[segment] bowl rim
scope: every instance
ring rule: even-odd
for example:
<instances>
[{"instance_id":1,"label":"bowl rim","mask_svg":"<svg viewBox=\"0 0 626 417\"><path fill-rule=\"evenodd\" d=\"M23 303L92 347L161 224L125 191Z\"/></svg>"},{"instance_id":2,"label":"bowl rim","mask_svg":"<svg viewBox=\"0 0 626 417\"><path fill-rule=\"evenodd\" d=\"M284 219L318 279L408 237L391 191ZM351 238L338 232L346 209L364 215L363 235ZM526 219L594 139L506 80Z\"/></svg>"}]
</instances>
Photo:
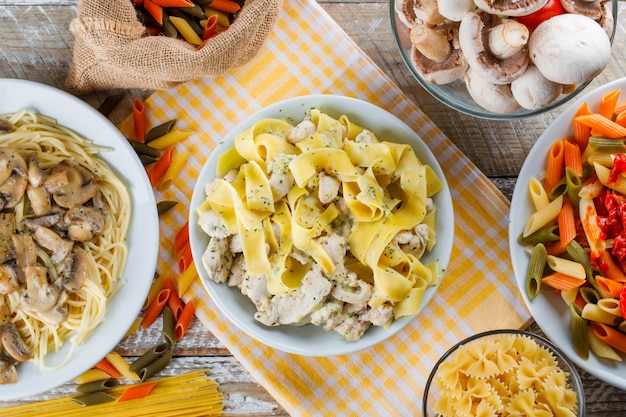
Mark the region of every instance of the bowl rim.
<instances>
[{"instance_id":1,"label":"bowl rim","mask_svg":"<svg viewBox=\"0 0 626 417\"><path fill-rule=\"evenodd\" d=\"M429 254L429 259L438 261L439 283L427 289L417 314L395 320L388 328L377 326L370 328L360 340L351 342L344 341L340 348L331 349L328 344L320 345L299 330L305 326L278 326L269 328L258 323L250 322L250 317L243 318L233 314L228 309L225 301L216 295L216 291L230 291L239 293L225 297L244 297L237 288L233 289L224 284L217 284L207 278L201 263L201 256L205 249L200 241L203 233L197 224L196 208L204 201L204 178L209 180L215 177L215 172L208 172L212 168L210 155L198 176L191 200L189 217L191 249L198 268L199 277L205 289L220 310L229 320L250 337L266 345L284 352L313 357L334 356L352 353L366 349L387 340L407 326L430 302L445 276L451 256L454 243L454 211L450 189L442 168L432 151L417 132L404 121L382 107L357 98L332 94L311 94L291 97L274 102L257 110L236 124L219 142L211 155L217 155L231 145L234 135L244 130L260 119L274 116L283 119L300 121L311 108L318 108L334 117L343 114L352 115L353 120L369 128L382 138L381 129L372 127L372 121L368 127L364 108L385 116L379 119L394 122L386 124L384 130L387 134L391 131L396 133L398 138L397 142L410 144L418 156L425 164L429 164L441 179L444 187L435 197L446 209L438 208L437 227L441 232L438 236L438 249ZM336 332L319 328L319 331L327 332L328 341L334 341L334 337L342 337ZM293 332L303 339L297 343L292 343ZM381 122L378 120L373 123L378 126ZM366 337L375 332L376 336ZM292 119L290 115L299 115Z\"/></svg>"},{"instance_id":2,"label":"bowl rim","mask_svg":"<svg viewBox=\"0 0 626 417\"><path fill-rule=\"evenodd\" d=\"M554 102L547 106L536 110L531 110L521 109L513 113L505 114L500 114L488 111L476 104L476 109L471 108L456 98L444 94L442 89L438 85L427 83L416 70L412 62L411 55L411 50L407 50L402 42L400 34L400 27L407 27L400 21L396 11L396 3L403 0L389 0L389 6L390 22L396 45L406 66L420 86L441 103L446 106L461 113L481 119L492 120L518 120L540 115L551 111L565 104L580 94L593 80L593 79L578 85L576 89L572 92L559 98ZM613 43L617 28L618 4L618 0L610 0L612 3L611 11L613 15L614 23L610 38L611 46ZM459 83L458 79L453 83ZM466 90L464 83L462 87ZM469 99L474 100L468 95Z\"/></svg>"},{"instance_id":3,"label":"bowl rim","mask_svg":"<svg viewBox=\"0 0 626 417\"><path fill-rule=\"evenodd\" d=\"M525 330L517 329L494 329L474 334L457 342L451 347L440 357L431 370L424 389L424 393L422 397L422 414L424 417L428 416L427 401L429 391L435 376L440 365L444 362L456 351L462 346L479 339L490 337L496 335L511 335L526 336L539 341L544 344L555 354L556 358L566 364L571 370L568 375L568 379L570 383L570 388L576 392L578 401L578 406L577 415L586 416L586 402L582 380L574 362L557 346L547 338L541 335Z\"/></svg>"}]
</instances>

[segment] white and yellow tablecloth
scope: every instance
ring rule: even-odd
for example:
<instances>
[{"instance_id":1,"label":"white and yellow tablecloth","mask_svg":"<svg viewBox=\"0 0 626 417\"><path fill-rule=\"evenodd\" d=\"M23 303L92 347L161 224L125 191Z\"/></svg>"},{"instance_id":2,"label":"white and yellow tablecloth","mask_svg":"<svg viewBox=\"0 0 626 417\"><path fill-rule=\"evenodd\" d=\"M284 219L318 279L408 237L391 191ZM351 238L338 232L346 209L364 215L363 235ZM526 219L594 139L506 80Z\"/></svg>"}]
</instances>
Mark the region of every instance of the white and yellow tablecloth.
<instances>
[{"instance_id":1,"label":"white and yellow tablecloth","mask_svg":"<svg viewBox=\"0 0 626 417\"><path fill-rule=\"evenodd\" d=\"M252 62L217 79L206 79L185 84L170 90L156 92L145 101L151 124L177 117L179 125L198 132L177 146L189 150L189 161L173 186L158 196L158 200L171 199L183 202L161 219L162 250L158 269L161 273L177 275L176 261L171 248L175 233L185 223L195 181L211 150L238 123L256 111L272 103L293 96L317 93L328 93L355 97L375 104L393 113L414 129L434 152L446 175L453 197L455 213L455 236L453 252L447 273L436 295L416 320L388 341L358 353L329 358L308 358L276 351L250 338L228 321L209 298L198 278L185 295L197 303L197 315L256 379L292 415L389 415L420 416L422 395L429 372L442 353L460 339L481 331L498 328L521 328L530 317L517 290L509 257L508 238L508 201L493 185L431 121L372 61L313 0L287 0L272 34L259 54ZM128 119L119 128L131 132Z\"/></svg>"}]
</instances>

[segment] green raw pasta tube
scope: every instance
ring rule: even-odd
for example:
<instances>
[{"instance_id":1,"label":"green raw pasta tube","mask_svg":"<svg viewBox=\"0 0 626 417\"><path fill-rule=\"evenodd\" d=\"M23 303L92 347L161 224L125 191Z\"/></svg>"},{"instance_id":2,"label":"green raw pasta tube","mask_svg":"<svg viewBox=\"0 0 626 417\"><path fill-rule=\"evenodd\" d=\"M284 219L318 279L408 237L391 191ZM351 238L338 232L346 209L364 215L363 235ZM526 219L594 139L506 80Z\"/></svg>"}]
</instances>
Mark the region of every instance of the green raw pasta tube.
<instances>
[{"instance_id":1,"label":"green raw pasta tube","mask_svg":"<svg viewBox=\"0 0 626 417\"><path fill-rule=\"evenodd\" d=\"M168 121L154 127L149 130L146 135L145 143L147 144L153 140L158 138L168 133L174 126L178 119L173 119Z\"/></svg>"},{"instance_id":2,"label":"green raw pasta tube","mask_svg":"<svg viewBox=\"0 0 626 417\"><path fill-rule=\"evenodd\" d=\"M192 15L182 12L180 8L168 8L169 15L177 17L184 19L198 36L202 36L203 30L202 26L194 19Z\"/></svg>"},{"instance_id":3,"label":"green raw pasta tube","mask_svg":"<svg viewBox=\"0 0 626 417\"><path fill-rule=\"evenodd\" d=\"M139 357L129 365L129 371L138 373L142 369L146 367L153 362L168 352L171 352L171 346L167 343L160 343L149 350Z\"/></svg>"},{"instance_id":4,"label":"green raw pasta tube","mask_svg":"<svg viewBox=\"0 0 626 417\"><path fill-rule=\"evenodd\" d=\"M523 237L523 234L520 234L517 240L519 244L526 245L535 245L539 243L553 242L559 240L559 235L554 232L558 230L558 226L554 225L548 225L550 226L545 226L539 229L535 232L526 237Z\"/></svg>"},{"instance_id":5,"label":"green raw pasta tube","mask_svg":"<svg viewBox=\"0 0 626 417\"><path fill-rule=\"evenodd\" d=\"M586 360L589 356L588 331L588 321L582 318L582 312L579 306L574 303L570 304L570 312L571 314L570 323L572 335L572 339L574 350L578 353L580 357Z\"/></svg>"},{"instance_id":6,"label":"green raw pasta tube","mask_svg":"<svg viewBox=\"0 0 626 417\"><path fill-rule=\"evenodd\" d=\"M590 164L586 162L582 164L582 180L583 182L593 175L595 171L594 167Z\"/></svg>"},{"instance_id":7,"label":"green raw pasta tube","mask_svg":"<svg viewBox=\"0 0 626 417\"><path fill-rule=\"evenodd\" d=\"M582 188L582 180L574 170L566 166L565 173L565 179L567 187L567 193L568 197L574 208L578 208L579 203L580 199L579 193Z\"/></svg>"},{"instance_id":8,"label":"green raw pasta tube","mask_svg":"<svg viewBox=\"0 0 626 417\"><path fill-rule=\"evenodd\" d=\"M177 38L178 36L178 32L174 25L170 22L169 16L164 10L163 15L163 22L162 27L163 33L165 33L168 37Z\"/></svg>"},{"instance_id":9,"label":"green raw pasta tube","mask_svg":"<svg viewBox=\"0 0 626 417\"><path fill-rule=\"evenodd\" d=\"M178 202L165 200L166 201L161 201L157 203L157 211L159 216L165 213L171 209L178 204Z\"/></svg>"},{"instance_id":10,"label":"green raw pasta tube","mask_svg":"<svg viewBox=\"0 0 626 417\"><path fill-rule=\"evenodd\" d=\"M567 253L572 260L579 263L584 267L586 274L588 280L593 279L593 270L590 259L589 254L585 250L576 240L572 240L571 242L567 244L565 248Z\"/></svg>"},{"instance_id":11,"label":"green raw pasta tube","mask_svg":"<svg viewBox=\"0 0 626 417\"><path fill-rule=\"evenodd\" d=\"M158 159L152 157L147 155L139 155L139 158L142 163L145 166L154 163L158 161Z\"/></svg>"},{"instance_id":12,"label":"green raw pasta tube","mask_svg":"<svg viewBox=\"0 0 626 417\"><path fill-rule=\"evenodd\" d=\"M594 288L586 286L583 286L579 288L579 293L584 301L587 303L593 304L597 304L597 303L600 298L599 294L598 293Z\"/></svg>"},{"instance_id":13,"label":"green raw pasta tube","mask_svg":"<svg viewBox=\"0 0 626 417\"><path fill-rule=\"evenodd\" d=\"M118 93L109 96L102 102L98 109L99 112L105 116L108 116L115 107L121 100L124 97L125 93Z\"/></svg>"},{"instance_id":14,"label":"green raw pasta tube","mask_svg":"<svg viewBox=\"0 0 626 417\"><path fill-rule=\"evenodd\" d=\"M105 391L114 388L119 385L118 379L110 378L108 379L93 381L81 384L76 387L76 390L81 393L91 393L101 391Z\"/></svg>"},{"instance_id":15,"label":"green raw pasta tube","mask_svg":"<svg viewBox=\"0 0 626 417\"><path fill-rule=\"evenodd\" d=\"M158 159L161 155L160 151L145 144L146 143L141 143L135 140L129 140L128 141L138 155L146 155Z\"/></svg>"},{"instance_id":16,"label":"green raw pasta tube","mask_svg":"<svg viewBox=\"0 0 626 417\"><path fill-rule=\"evenodd\" d=\"M75 402L84 407L109 402L115 401L114 397L102 391L98 391L90 393L79 395L72 397L71 400Z\"/></svg>"},{"instance_id":17,"label":"green raw pasta tube","mask_svg":"<svg viewBox=\"0 0 626 417\"><path fill-rule=\"evenodd\" d=\"M153 361L144 367L139 370L138 373L141 382L145 381L157 373L165 368L171 361L173 352L169 348L165 353L159 356Z\"/></svg>"},{"instance_id":18,"label":"green raw pasta tube","mask_svg":"<svg viewBox=\"0 0 626 417\"><path fill-rule=\"evenodd\" d=\"M162 312L163 321L162 322L162 329L164 337L167 343L173 348L176 342L175 333L175 329L176 321L173 313L169 307L165 306Z\"/></svg>"},{"instance_id":19,"label":"green raw pasta tube","mask_svg":"<svg viewBox=\"0 0 626 417\"><path fill-rule=\"evenodd\" d=\"M177 9L185 13L195 17L199 19L205 19L206 17L204 10L200 5L196 4L194 6L190 7L178 7Z\"/></svg>"},{"instance_id":20,"label":"green raw pasta tube","mask_svg":"<svg viewBox=\"0 0 626 417\"><path fill-rule=\"evenodd\" d=\"M531 253L526 282L526 288L528 296L532 301L539 293L541 286L541 278L542 280L547 258L547 252L545 247L542 243L538 243L533 249Z\"/></svg>"},{"instance_id":21,"label":"green raw pasta tube","mask_svg":"<svg viewBox=\"0 0 626 417\"><path fill-rule=\"evenodd\" d=\"M558 196L563 195L567 192L567 185L566 180L567 179L563 178L550 190L549 195L550 201L551 201L558 197Z\"/></svg>"},{"instance_id":22,"label":"green raw pasta tube","mask_svg":"<svg viewBox=\"0 0 626 417\"><path fill-rule=\"evenodd\" d=\"M613 153L622 153L626 152L626 146L623 140L612 139L608 138L599 137L595 137L591 136L588 141L589 146L596 152Z\"/></svg>"}]
</instances>

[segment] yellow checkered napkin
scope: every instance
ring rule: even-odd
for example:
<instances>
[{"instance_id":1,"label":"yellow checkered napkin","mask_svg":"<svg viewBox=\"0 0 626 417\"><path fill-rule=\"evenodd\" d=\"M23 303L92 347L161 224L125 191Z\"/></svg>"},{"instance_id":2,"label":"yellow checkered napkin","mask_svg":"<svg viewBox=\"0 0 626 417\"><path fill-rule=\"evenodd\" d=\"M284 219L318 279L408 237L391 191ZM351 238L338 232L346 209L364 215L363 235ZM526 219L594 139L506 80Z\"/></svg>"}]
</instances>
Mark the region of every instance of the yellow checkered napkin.
<instances>
[{"instance_id":1,"label":"yellow checkered napkin","mask_svg":"<svg viewBox=\"0 0 626 417\"><path fill-rule=\"evenodd\" d=\"M313 0L288 0L285 4L273 33L260 53L252 62L218 79L208 79L186 84L172 90L155 92L146 102L151 124L178 117L180 125L199 132L176 146L189 151L189 161L173 186L157 198L173 199L183 203L162 219L160 272L176 275L176 261L171 248L175 233L187 220L189 203L196 178L215 144L238 123L256 111L274 102L297 95L328 93L355 97L382 107L401 118L420 135L436 155L445 172L455 205L455 234L454 249L448 271L435 297L417 319L388 341L359 353L327 358L307 358L276 351L251 339L227 320L209 298L198 279L185 295L194 299L198 308L197 315L291 415L421 415L421 400L426 379L438 358L456 341L474 333L495 328L520 328L529 318L515 284L509 257L507 230L508 202L486 178L355 44Z\"/></svg>"}]
</instances>

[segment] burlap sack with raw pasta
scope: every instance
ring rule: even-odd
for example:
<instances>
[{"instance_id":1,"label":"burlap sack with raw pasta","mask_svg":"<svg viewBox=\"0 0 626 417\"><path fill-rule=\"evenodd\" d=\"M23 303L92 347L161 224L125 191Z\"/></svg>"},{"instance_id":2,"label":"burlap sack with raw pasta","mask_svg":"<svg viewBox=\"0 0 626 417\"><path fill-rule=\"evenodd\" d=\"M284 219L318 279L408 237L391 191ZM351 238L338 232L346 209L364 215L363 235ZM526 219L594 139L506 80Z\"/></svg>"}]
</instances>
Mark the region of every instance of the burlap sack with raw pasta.
<instances>
[{"instance_id":1,"label":"burlap sack with raw pasta","mask_svg":"<svg viewBox=\"0 0 626 417\"><path fill-rule=\"evenodd\" d=\"M77 17L70 23L70 31L74 34L73 58L66 82L67 89L78 94L113 88L165 89L190 80L206 77L215 78L234 68L245 64L257 54L273 28L283 0L247 0L232 24L227 30L210 39L199 49L182 40L161 36L145 36L143 24L138 21L132 0L79 0Z\"/></svg>"}]
</instances>

